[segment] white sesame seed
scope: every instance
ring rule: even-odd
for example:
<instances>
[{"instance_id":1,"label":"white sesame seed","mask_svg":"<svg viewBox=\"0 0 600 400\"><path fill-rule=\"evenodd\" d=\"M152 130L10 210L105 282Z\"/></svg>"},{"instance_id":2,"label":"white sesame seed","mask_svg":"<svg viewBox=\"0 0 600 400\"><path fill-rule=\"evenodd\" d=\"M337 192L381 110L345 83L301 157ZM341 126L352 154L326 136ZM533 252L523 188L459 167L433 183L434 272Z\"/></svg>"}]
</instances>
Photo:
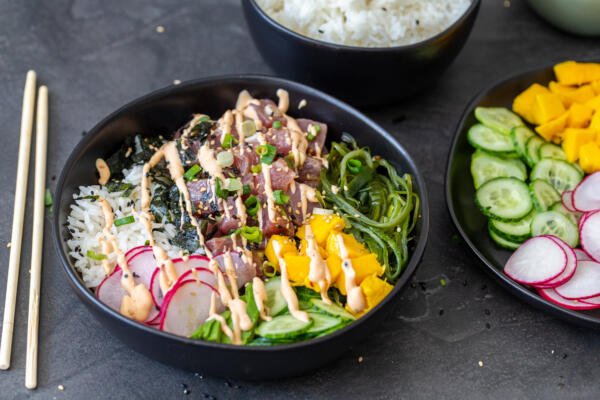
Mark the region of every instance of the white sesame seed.
<instances>
[{"instance_id":1,"label":"white sesame seed","mask_svg":"<svg viewBox=\"0 0 600 400\"><path fill-rule=\"evenodd\" d=\"M156 32L159 33L164 33L165 31L165 27L161 25L160 25L156 27Z\"/></svg>"}]
</instances>

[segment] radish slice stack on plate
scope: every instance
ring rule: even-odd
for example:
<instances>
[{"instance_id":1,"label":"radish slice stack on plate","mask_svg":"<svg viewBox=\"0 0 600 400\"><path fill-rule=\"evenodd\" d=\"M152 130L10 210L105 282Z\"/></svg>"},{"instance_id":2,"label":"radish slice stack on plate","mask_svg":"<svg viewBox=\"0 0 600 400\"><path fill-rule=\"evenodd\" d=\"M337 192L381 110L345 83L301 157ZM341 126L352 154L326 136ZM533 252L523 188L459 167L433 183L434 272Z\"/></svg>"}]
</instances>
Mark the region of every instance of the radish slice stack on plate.
<instances>
[{"instance_id":1,"label":"radish slice stack on plate","mask_svg":"<svg viewBox=\"0 0 600 400\"><path fill-rule=\"evenodd\" d=\"M504 273L515 281L535 288L543 298L562 307L574 310L587 310L600 308L600 171L588 176L572 191L565 191L562 195L562 202L566 209L582 213L579 225L581 248L573 248L557 237L551 236L540 236L529 239L514 252L505 265Z\"/></svg>"}]
</instances>

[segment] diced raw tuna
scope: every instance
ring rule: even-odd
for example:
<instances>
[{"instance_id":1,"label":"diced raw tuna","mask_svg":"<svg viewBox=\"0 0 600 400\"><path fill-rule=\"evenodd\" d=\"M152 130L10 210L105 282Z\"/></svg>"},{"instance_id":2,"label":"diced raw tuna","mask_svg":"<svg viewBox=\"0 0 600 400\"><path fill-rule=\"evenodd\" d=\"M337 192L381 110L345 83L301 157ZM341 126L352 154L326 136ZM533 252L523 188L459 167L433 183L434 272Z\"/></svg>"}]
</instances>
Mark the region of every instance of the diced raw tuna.
<instances>
[{"instance_id":1,"label":"diced raw tuna","mask_svg":"<svg viewBox=\"0 0 600 400\"><path fill-rule=\"evenodd\" d=\"M289 200L285 207L288 215L295 225L301 226L305 220L312 212L315 207L319 207L319 203L314 196L314 193L310 193L310 191L314 192L313 188L305 184L305 188L302 188L300 183L291 186L288 192ZM303 211L302 200L302 190L304 191L306 200L306 209Z\"/></svg>"},{"instance_id":2,"label":"diced raw tuna","mask_svg":"<svg viewBox=\"0 0 600 400\"><path fill-rule=\"evenodd\" d=\"M271 186L273 190L282 190L287 191L295 176L295 172L289 168L286 162L281 157L271 164L270 172ZM255 176L255 183L256 189L259 194L265 192L264 187L264 178L263 173L260 173Z\"/></svg>"},{"instance_id":3,"label":"diced raw tuna","mask_svg":"<svg viewBox=\"0 0 600 400\"><path fill-rule=\"evenodd\" d=\"M304 183L309 184L314 187L318 184L321 170L324 168L324 163L320 158L308 156L305 161L298 171L298 181Z\"/></svg>"},{"instance_id":4,"label":"diced raw tuna","mask_svg":"<svg viewBox=\"0 0 600 400\"><path fill-rule=\"evenodd\" d=\"M193 181L187 182L186 185L190 195L191 200L197 215L206 216L218 212L219 208L210 179L201 179Z\"/></svg>"},{"instance_id":5,"label":"diced raw tuna","mask_svg":"<svg viewBox=\"0 0 600 400\"><path fill-rule=\"evenodd\" d=\"M316 121L308 119L297 119L296 121L298 125L303 132L308 132L310 125L316 125L320 126L320 130L318 132L316 136L313 140L308 141L308 147L307 154L312 155L322 155L324 147L327 134L327 125L323 123Z\"/></svg>"}]
</instances>

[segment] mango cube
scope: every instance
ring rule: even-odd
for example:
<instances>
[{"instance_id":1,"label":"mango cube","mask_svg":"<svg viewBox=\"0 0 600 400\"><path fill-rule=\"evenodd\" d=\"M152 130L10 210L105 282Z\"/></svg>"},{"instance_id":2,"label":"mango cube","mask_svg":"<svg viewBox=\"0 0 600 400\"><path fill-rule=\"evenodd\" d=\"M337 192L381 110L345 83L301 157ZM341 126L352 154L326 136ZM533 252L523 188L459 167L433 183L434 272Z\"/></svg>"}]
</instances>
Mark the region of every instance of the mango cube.
<instances>
[{"instance_id":1,"label":"mango cube","mask_svg":"<svg viewBox=\"0 0 600 400\"><path fill-rule=\"evenodd\" d=\"M532 118L535 124L542 125L564 114L566 110L559 96L553 93L548 93L536 95L533 103L531 112Z\"/></svg>"},{"instance_id":2,"label":"mango cube","mask_svg":"<svg viewBox=\"0 0 600 400\"><path fill-rule=\"evenodd\" d=\"M592 173L600 170L600 146L595 142L589 142L580 148L579 158L579 162L582 169L587 173Z\"/></svg>"},{"instance_id":3,"label":"mango cube","mask_svg":"<svg viewBox=\"0 0 600 400\"><path fill-rule=\"evenodd\" d=\"M574 103L570 109L569 108L567 126L575 128L584 128L588 126L592 117L594 110L589 106L585 104Z\"/></svg>"},{"instance_id":4,"label":"mango cube","mask_svg":"<svg viewBox=\"0 0 600 400\"><path fill-rule=\"evenodd\" d=\"M568 162L574 162L578 160L580 155L580 148L584 145L595 140L596 132L590 129L570 128L566 128L562 135L563 138L562 147L565 152Z\"/></svg>"},{"instance_id":5,"label":"mango cube","mask_svg":"<svg viewBox=\"0 0 600 400\"><path fill-rule=\"evenodd\" d=\"M514 99L512 107L513 111L518 114L525 118L528 122L532 123L534 122L531 113L532 106L536 96L539 94L544 94L548 93L548 89L540 84L535 83L522 92Z\"/></svg>"},{"instance_id":6,"label":"mango cube","mask_svg":"<svg viewBox=\"0 0 600 400\"><path fill-rule=\"evenodd\" d=\"M554 71L559 83L566 85L580 85L600 79L600 64L592 63L578 63L574 61L565 61L567 62L560 63L554 66Z\"/></svg>"},{"instance_id":7,"label":"mango cube","mask_svg":"<svg viewBox=\"0 0 600 400\"><path fill-rule=\"evenodd\" d=\"M556 118L546 123L538 126L534 130L547 141L552 141L565 129L569 115L569 111Z\"/></svg>"}]
</instances>

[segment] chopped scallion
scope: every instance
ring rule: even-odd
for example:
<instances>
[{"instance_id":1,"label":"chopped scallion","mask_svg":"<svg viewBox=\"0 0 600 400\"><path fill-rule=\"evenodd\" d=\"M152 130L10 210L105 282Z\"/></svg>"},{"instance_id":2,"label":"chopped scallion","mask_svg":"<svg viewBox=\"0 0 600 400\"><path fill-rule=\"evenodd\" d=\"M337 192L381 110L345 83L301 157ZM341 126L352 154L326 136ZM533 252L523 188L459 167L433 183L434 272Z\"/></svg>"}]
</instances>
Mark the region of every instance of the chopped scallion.
<instances>
[{"instance_id":1,"label":"chopped scallion","mask_svg":"<svg viewBox=\"0 0 600 400\"><path fill-rule=\"evenodd\" d=\"M107 259L107 257L106 255L101 253L97 253L92 250L88 250L86 253L86 256L91 259L98 261L101 261Z\"/></svg>"},{"instance_id":2,"label":"chopped scallion","mask_svg":"<svg viewBox=\"0 0 600 400\"><path fill-rule=\"evenodd\" d=\"M284 205L288 203L289 199L289 196L285 194L282 190L275 190L273 193L274 199L277 205Z\"/></svg>"},{"instance_id":3,"label":"chopped scallion","mask_svg":"<svg viewBox=\"0 0 600 400\"><path fill-rule=\"evenodd\" d=\"M227 151L222 151L217 154L216 159L217 163L219 166L224 168L233 165L234 159L233 155L231 152Z\"/></svg>"},{"instance_id":4,"label":"chopped scallion","mask_svg":"<svg viewBox=\"0 0 600 400\"><path fill-rule=\"evenodd\" d=\"M53 205L53 199L51 191L47 188L46 189L44 199L44 203L46 207L49 207Z\"/></svg>"},{"instance_id":5,"label":"chopped scallion","mask_svg":"<svg viewBox=\"0 0 600 400\"><path fill-rule=\"evenodd\" d=\"M251 216L256 216L260 208L260 203L257 197L253 195L250 195L244 202L244 206L245 204L247 214Z\"/></svg>"},{"instance_id":6,"label":"chopped scallion","mask_svg":"<svg viewBox=\"0 0 600 400\"><path fill-rule=\"evenodd\" d=\"M240 179L238 178L227 178L224 183L224 189L225 189L230 192L236 192L240 190L242 190L242 184Z\"/></svg>"},{"instance_id":7,"label":"chopped scallion","mask_svg":"<svg viewBox=\"0 0 600 400\"><path fill-rule=\"evenodd\" d=\"M251 165L251 172L256 174L261 172L262 168L261 164Z\"/></svg>"},{"instance_id":8,"label":"chopped scallion","mask_svg":"<svg viewBox=\"0 0 600 400\"><path fill-rule=\"evenodd\" d=\"M230 149L233 145L234 137L230 133L226 133L223 138L222 143L222 147L225 149Z\"/></svg>"},{"instance_id":9,"label":"chopped scallion","mask_svg":"<svg viewBox=\"0 0 600 400\"><path fill-rule=\"evenodd\" d=\"M256 132L256 126L253 120L247 120L242 123L242 131L244 135L244 137L249 137L253 136Z\"/></svg>"},{"instance_id":10,"label":"chopped scallion","mask_svg":"<svg viewBox=\"0 0 600 400\"><path fill-rule=\"evenodd\" d=\"M249 195L251 193L251 189L250 185L246 184L244 184L242 188L243 192L242 194L245 195Z\"/></svg>"},{"instance_id":11,"label":"chopped scallion","mask_svg":"<svg viewBox=\"0 0 600 400\"><path fill-rule=\"evenodd\" d=\"M362 163L360 160L356 159L351 159L347 161L347 168L354 174L358 174L362 169Z\"/></svg>"},{"instance_id":12,"label":"chopped scallion","mask_svg":"<svg viewBox=\"0 0 600 400\"><path fill-rule=\"evenodd\" d=\"M276 155L277 151L276 147L270 144L265 144L258 146L256 149L257 154L259 154L261 163L268 164L270 165L273 161Z\"/></svg>"},{"instance_id":13,"label":"chopped scallion","mask_svg":"<svg viewBox=\"0 0 600 400\"><path fill-rule=\"evenodd\" d=\"M133 215L131 215L117 219L114 221L114 225L118 227L124 225L130 224L135 222L135 219Z\"/></svg>"},{"instance_id":14,"label":"chopped scallion","mask_svg":"<svg viewBox=\"0 0 600 400\"><path fill-rule=\"evenodd\" d=\"M277 120L272 123L272 127L276 129L281 129L282 125L282 122L278 120Z\"/></svg>"},{"instance_id":15,"label":"chopped scallion","mask_svg":"<svg viewBox=\"0 0 600 400\"><path fill-rule=\"evenodd\" d=\"M251 226L245 226L236 230L236 233L238 233L247 240L254 243L260 243L262 240L262 232L259 227L255 226L249 227Z\"/></svg>"},{"instance_id":16,"label":"chopped scallion","mask_svg":"<svg viewBox=\"0 0 600 400\"><path fill-rule=\"evenodd\" d=\"M196 164L191 167L184 173L184 177L186 181L190 181L195 178L197 174L201 171L201 167L198 165Z\"/></svg>"}]
</instances>

